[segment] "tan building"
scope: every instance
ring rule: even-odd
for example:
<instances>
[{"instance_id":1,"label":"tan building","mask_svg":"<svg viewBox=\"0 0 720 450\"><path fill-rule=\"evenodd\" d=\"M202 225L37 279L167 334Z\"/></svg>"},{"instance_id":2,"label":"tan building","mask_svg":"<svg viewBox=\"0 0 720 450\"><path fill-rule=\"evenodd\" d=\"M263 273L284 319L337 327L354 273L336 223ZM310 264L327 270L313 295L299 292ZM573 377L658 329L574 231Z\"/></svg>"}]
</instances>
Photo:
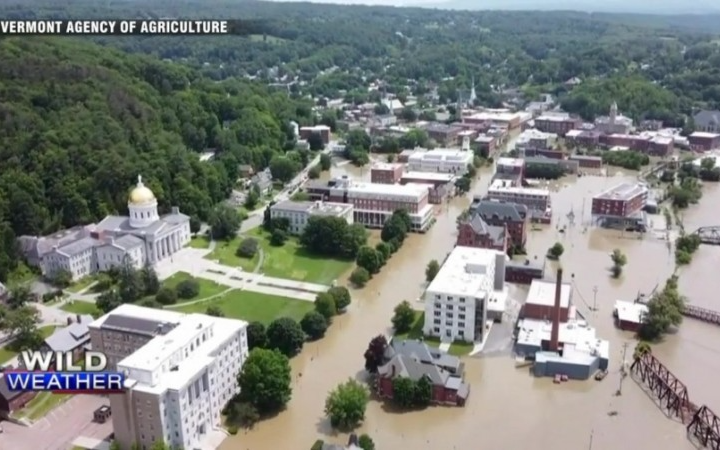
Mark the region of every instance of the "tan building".
<instances>
[{"instance_id":1,"label":"tan building","mask_svg":"<svg viewBox=\"0 0 720 450\"><path fill-rule=\"evenodd\" d=\"M230 399L239 392L236 377L248 355L246 322L197 314L185 314L125 304L90 324L91 341L95 350L104 352L108 357L109 364L126 373L126 393L110 396L115 439L122 449L129 449L134 445L147 449L156 441L163 441L174 448L203 448L221 432L221 411Z\"/></svg>"}]
</instances>

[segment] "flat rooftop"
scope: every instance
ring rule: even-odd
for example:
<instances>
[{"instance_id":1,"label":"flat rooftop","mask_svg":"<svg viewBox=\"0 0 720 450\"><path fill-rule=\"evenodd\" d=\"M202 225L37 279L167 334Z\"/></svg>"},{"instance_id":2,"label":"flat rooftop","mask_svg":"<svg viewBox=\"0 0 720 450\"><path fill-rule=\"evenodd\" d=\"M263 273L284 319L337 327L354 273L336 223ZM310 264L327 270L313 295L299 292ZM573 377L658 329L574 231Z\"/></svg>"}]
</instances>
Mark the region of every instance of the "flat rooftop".
<instances>
[{"instance_id":1,"label":"flat rooftop","mask_svg":"<svg viewBox=\"0 0 720 450\"><path fill-rule=\"evenodd\" d=\"M313 215L332 216L337 216L346 212L353 207L351 204L317 201L297 201L287 200L275 204L271 206L271 210L284 211L291 211Z\"/></svg>"},{"instance_id":2,"label":"flat rooftop","mask_svg":"<svg viewBox=\"0 0 720 450\"><path fill-rule=\"evenodd\" d=\"M453 249L436 276L426 290L430 293L434 293L481 298L494 291L494 275L497 258L507 258L503 253L495 250L458 246Z\"/></svg>"},{"instance_id":3,"label":"flat rooftop","mask_svg":"<svg viewBox=\"0 0 720 450\"><path fill-rule=\"evenodd\" d=\"M555 303L556 282L538 280L536 279L532 281L526 300L526 304L549 306L553 306ZM563 308L570 308L572 287L569 283L563 283L561 286L561 291L560 306Z\"/></svg>"},{"instance_id":4,"label":"flat rooftop","mask_svg":"<svg viewBox=\"0 0 720 450\"><path fill-rule=\"evenodd\" d=\"M129 380L137 381L132 390L158 394L168 390L178 390L184 387L206 367L216 361L215 353L231 338L248 325L245 321L213 317L202 314L188 314L183 317L179 325L169 333L163 336L157 336L135 352L118 363L119 370L127 370ZM213 330L198 344L193 346L193 342L203 330ZM160 372L153 384L143 379L150 374ZM182 349L191 346L192 351L183 358Z\"/></svg>"},{"instance_id":5,"label":"flat rooftop","mask_svg":"<svg viewBox=\"0 0 720 450\"><path fill-rule=\"evenodd\" d=\"M403 164L397 163L386 163L380 162L372 165L371 169L376 170L393 171L399 169L403 167Z\"/></svg>"},{"instance_id":6,"label":"flat rooftop","mask_svg":"<svg viewBox=\"0 0 720 450\"><path fill-rule=\"evenodd\" d=\"M619 300L615 302L614 311L616 312L617 316L620 321L639 324L643 322L643 318L648 312L648 308L646 305L639 303Z\"/></svg>"},{"instance_id":7,"label":"flat rooftop","mask_svg":"<svg viewBox=\"0 0 720 450\"><path fill-rule=\"evenodd\" d=\"M708 138L710 139L715 138L719 138L720 134L716 133L706 132L697 131L692 133L689 137L694 138Z\"/></svg>"},{"instance_id":8,"label":"flat rooftop","mask_svg":"<svg viewBox=\"0 0 720 450\"><path fill-rule=\"evenodd\" d=\"M537 120L543 121L564 122L572 119L569 113L554 112L556 113L546 113L541 115L534 120L539 121Z\"/></svg>"},{"instance_id":9,"label":"flat rooftop","mask_svg":"<svg viewBox=\"0 0 720 450\"><path fill-rule=\"evenodd\" d=\"M524 165L524 160L520 158L514 158L502 157L497 159L497 166L519 167L525 166Z\"/></svg>"},{"instance_id":10,"label":"flat rooftop","mask_svg":"<svg viewBox=\"0 0 720 450\"><path fill-rule=\"evenodd\" d=\"M411 180L421 180L442 181L451 182L455 177L455 175L450 173L431 172L409 171L402 174L402 179Z\"/></svg>"},{"instance_id":11,"label":"flat rooftop","mask_svg":"<svg viewBox=\"0 0 720 450\"><path fill-rule=\"evenodd\" d=\"M349 196L353 198L353 195L372 194L383 196L394 196L421 197L427 194L426 188L415 185L383 184L377 183L357 182L353 182L349 185L348 192Z\"/></svg>"},{"instance_id":12,"label":"flat rooftop","mask_svg":"<svg viewBox=\"0 0 720 450\"><path fill-rule=\"evenodd\" d=\"M502 122L506 122L514 120L521 116L517 113L513 112L501 111L484 111L467 116L468 119L476 120L497 121Z\"/></svg>"},{"instance_id":13,"label":"flat rooftop","mask_svg":"<svg viewBox=\"0 0 720 450\"><path fill-rule=\"evenodd\" d=\"M647 187L643 184L639 183L634 184L630 183L621 183L600 194L596 195L594 199L609 199L629 200L639 195L648 193Z\"/></svg>"},{"instance_id":14,"label":"flat rooftop","mask_svg":"<svg viewBox=\"0 0 720 450\"><path fill-rule=\"evenodd\" d=\"M432 149L434 150L418 151L409 156L409 162L441 161L457 161L462 162L471 161L474 157L473 152L465 150L455 149Z\"/></svg>"},{"instance_id":15,"label":"flat rooftop","mask_svg":"<svg viewBox=\"0 0 720 450\"><path fill-rule=\"evenodd\" d=\"M596 330L583 320L573 320L560 324L558 341L564 345L564 360L575 360L584 361L589 355L607 359L609 355L609 341L598 338ZM529 319L519 320L517 343L519 345L541 348L543 341L549 341L551 337L552 323L548 321Z\"/></svg>"},{"instance_id":16,"label":"flat rooftop","mask_svg":"<svg viewBox=\"0 0 720 450\"><path fill-rule=\"evenodd\" d=\"M536 188L529 188L512 186L509 181L498 179L492 182L488 189L488 193L489 195L505 193L508 194L514 194L520 197L525 196L529 196L550 197L550 191L546 189Z\"/></svg>"},{"instance_id":17,"label":"flat rooftop","mask_svg":"<svg viewBox=\"0 0 720 450\"><path fill-rule=\"evenodd\" d=\"M116 318L121 318L128 322L177 323L185 316L185 314L169 310L142 307L134 304L122 304L110 312L102 316L88 325L91 328L101 328L105 325L113 328L124 329L124 324ZM133 324L127 323L128 327ZM128 332L133 330L129 327Z\"/></svg>"}]
</instances>

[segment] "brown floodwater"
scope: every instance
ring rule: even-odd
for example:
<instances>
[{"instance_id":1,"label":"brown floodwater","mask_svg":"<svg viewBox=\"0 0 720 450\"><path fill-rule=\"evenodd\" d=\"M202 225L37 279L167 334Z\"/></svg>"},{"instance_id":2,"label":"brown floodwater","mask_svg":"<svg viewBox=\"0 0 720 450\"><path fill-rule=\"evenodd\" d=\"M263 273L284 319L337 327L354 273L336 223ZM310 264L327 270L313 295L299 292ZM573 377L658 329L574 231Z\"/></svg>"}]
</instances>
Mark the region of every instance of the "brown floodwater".
<instances>
[{"instance_id":1,"label":"brown floodwater","mask_svg":"<svg viewBox=\"0 0 720 450\"><path fill-rule=\"evenodd\" d=\"M601 337L611 340L611 370L605 380L554 384L551 379L535 379L524 369L517 369L510 354L466 358L466 378L471 384L471 395L465 408L434 407L420 412L397 413L374 399L367 408L366 421L356 432L370 434L379 450L402 448L441 450L547 448L562 450L691 449L682 424L666 417L643 390L629 377L622 382L622 396L614 396L619 387L624 343L628 343L628 362L634 346L633 335L614 329L611 310L616 299L633 300L639 291L648 293L673 272L674 260L666 242L648 233L643 240L629 233L585 227L589 223L590 197L615 184L636 179L636 174L615 172L610 176L589 176L565 179L553 189L554 224L530 232L527 257L540 259L554 242L562 242L566 250L560 261L567 274L574 274L574 302L579 310L598 330ZM444 207L430 233L411 236L389 263L364 289L354 291L353 303L348 313L336 319L325 339L308 345L292 362L294 377L292 400L285 411L225 441L220 450L306 450L318 439L345 444L348 435L333 433L322 411L327 392L350 377L363 377L363 353L371 337L388 332L393 308L404 299L416 302L424 290L424 269L430 259L442 260L454 245L456 216L469 204L469 198L459 198ZM720 392L714 379L720 368L720 327L686 319L677 333L654 347L654 353L686 384L693 402L720 411ZM720 257L720 247L702 246L690 266L681 270L680 289L692 304L720 310L720 300L711 293L720 291L720 277L716 276ZM720 201L720 186L706 186L701 203L683 212L686 230L720 222L720 217L712 211ZM609 278L610 251L619 247L629 259L620 281ZM333 168L333 175L346 173L367 179L368 172L345 165ZM475 195L485 191L491 175L490 169L484 169L474 189ZM566 226L570 210L575 214L575 224L561 234L556 225ZM665 226L663 215L652 216L657 229ZM523 301L524 288L513 288L512 295ZM590 311L595 301L599 311Z\"/></svg>"}]
</instances>

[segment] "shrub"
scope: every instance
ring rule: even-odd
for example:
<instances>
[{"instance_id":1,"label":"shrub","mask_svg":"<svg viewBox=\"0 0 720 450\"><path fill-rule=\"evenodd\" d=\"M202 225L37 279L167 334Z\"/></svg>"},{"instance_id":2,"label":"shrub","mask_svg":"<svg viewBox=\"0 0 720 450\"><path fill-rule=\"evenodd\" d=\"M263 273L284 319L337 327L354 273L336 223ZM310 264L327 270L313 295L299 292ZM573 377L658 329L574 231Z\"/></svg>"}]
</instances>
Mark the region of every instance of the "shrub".
<instances>
[{"instance_id":1,"label":"shrub","mask_svg":"<svg viewBox=\"0 0 720 450\"><path fill-rule=\"evenodd\" d=\"M245 238L240 244L236 252L236 256L247 258L252 258L257 254L259 246L258 240L253 238Z\"/></svg>"},{"instance_id":2,"label":"shrub","mask_svg":"<svg viewBox=\"0 0 720 450\"><path fill-rule=\"evenodd\" d=\"M197 296L200 291L200 287L198 281L193 279L189 279L181 282L177 285L176 290L178 297L184 299L191 299Z\"/></svg>"},{"instance_id":3,"label":"shrub","mask_svg":"<svg viewBox=\"0 0 720 450\"><path fill-rule=\"evenodd\" d=\"M282 246L287 241L288 237L287 232L281 229L277 228L272 231L270 239L270 244L274 246Z\"/></svg>"},{"instance_id":4,"label":"shrub","mask_svg":"<svg viewBox=\"0 0 720 450\"><path fill-rule=\"evenodd\" d=\"M162 305L169 305L173 304L177 302L177 293L172 289L167 287L163 287L156 293L155 300Z\"/></svg>"},{"instance_id":5,"label":"shrub","mask_svg":"<svg viewBox=\"0 0 720 450\"><path fill-rule=\"evenodd\" d=\"M358 267L351 273L350 280L356 287L364 287L369 280L370 276L369 272L365 269L361 267Z\"/></svg>"}]
</instances>

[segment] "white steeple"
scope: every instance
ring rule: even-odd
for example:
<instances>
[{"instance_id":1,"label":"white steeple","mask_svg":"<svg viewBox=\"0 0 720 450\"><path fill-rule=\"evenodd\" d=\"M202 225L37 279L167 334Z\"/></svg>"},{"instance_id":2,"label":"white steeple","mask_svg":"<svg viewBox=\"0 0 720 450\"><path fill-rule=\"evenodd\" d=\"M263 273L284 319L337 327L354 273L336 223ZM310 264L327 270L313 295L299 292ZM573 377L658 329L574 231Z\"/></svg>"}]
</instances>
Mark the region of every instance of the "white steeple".
<instances>
[{"instance_id":1,"label":"white steeple","mask_svg":"<svg viewBox=\"0 0 720 450\"><path fill-rule=\"evenodd\" d=\"M471 78L471 88L470 97L469 101L470 105L474 106L476 98L477 98L475 86L474 77L473 75Z\"/></svg>"},{"instance_id":2,"label":"white steeple","mask_svg":"<svg viewBox=\"0 0 720 450\"><path fill-rule=\"evenodd\" d=\"M611 123L615 123L616 119L618 115L618 107L616 102L613 102L610 108L609 118Z\"/></svg>"}]
</instances>

